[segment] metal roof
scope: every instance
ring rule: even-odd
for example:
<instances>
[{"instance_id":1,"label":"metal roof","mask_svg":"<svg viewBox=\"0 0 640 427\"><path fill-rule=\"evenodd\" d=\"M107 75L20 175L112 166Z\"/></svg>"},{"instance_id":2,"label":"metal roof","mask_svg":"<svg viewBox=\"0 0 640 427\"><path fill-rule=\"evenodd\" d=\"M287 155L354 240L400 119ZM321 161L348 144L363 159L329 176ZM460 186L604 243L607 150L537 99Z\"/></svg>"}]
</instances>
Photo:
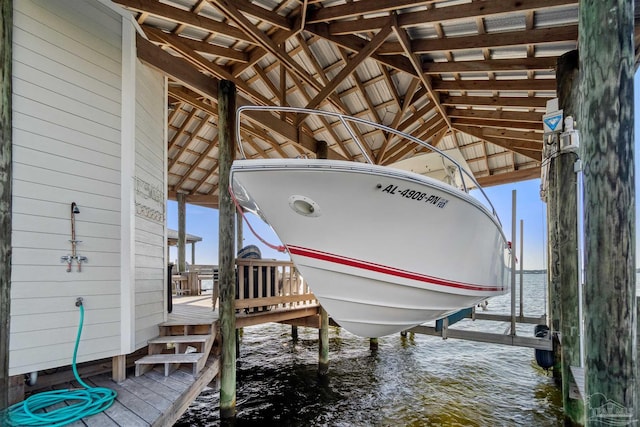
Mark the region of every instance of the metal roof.
<instances>
[{"instance_id":1,"label":"metal roof","mask_svg":"<svg viewBox=\"0 0 640 427\"><path fill-rule=\"evenodd\" d=\"M542 118L547 100L556 96L555 66L557 57L577 47L578 27L578 0L427 0L112 0L131 11L148 39L138 38L138 57L167 74L170 80L168 129L169 195L185 192L188 202L216 207L218 191L217 163L217 83L219 79L233 80L238 90L238 104L280 105L324 109L363 118L402 130L444 149L458 148L482 186L539 177L542 147ZM363 156L347 135L325 121L300 121L300 117L273 115L272 120L243 122L241 137L248 157L290 157L313 154L314 141L327 140L332 157L364 162ZM376 164L387 165L425 152L423 148L405 141L396 141L379 132L361 136Z\"/></svg>"}]
</instances>

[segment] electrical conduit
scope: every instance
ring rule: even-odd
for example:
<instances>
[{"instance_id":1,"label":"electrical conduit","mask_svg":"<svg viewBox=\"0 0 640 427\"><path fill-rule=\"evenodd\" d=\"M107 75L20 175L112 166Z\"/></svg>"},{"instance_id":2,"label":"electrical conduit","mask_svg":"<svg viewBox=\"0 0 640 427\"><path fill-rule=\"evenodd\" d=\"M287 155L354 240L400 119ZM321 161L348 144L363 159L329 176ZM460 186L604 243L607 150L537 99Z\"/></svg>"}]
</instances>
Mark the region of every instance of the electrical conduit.
<instances>
[{"instance_id":1,"label":"electrical conduit","mask_svg":"<svg viewBox=\"0 0 640 427\"><path fill-rule=\"evenodd\" d=\"M9 407L0 419L2 425L15 426L49 426L53 427L64 426L81 419L101 412L109 408L113 403L117 395L116 391L103 387L92 387L88 385L80 378L76 366L77 353L84 321L84 310L82 298L78 298L76 304L80 310L80 320L73 354L72 367L75 378L85 389L72 389L48 391L36 394L23 401ZM48 407L66 402L67 401L74 401L58 408L45 411Z\"/></svg>"}]
</instances>

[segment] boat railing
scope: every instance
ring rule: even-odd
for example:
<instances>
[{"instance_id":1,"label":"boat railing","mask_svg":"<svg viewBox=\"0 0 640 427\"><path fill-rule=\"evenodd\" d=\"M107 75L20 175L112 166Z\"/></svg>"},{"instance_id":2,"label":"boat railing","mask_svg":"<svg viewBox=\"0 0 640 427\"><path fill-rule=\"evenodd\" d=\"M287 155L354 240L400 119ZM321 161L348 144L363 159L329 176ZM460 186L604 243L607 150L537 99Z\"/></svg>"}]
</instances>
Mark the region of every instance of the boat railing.
<instances>
[{"instance_id":1,"label":"boat railing","mask_svg":"<svg viewBox=\"0 0 640 427\"><path fill-rule=\"evenodd\" d=\"M330 117L339 120L343 125L354 142L362 152L364 157L368 163L373 164L374 163L365 149L363 144L357 136L351 124L359 124L381 130L408 140L437 153L452 163L457 168L461 178L462 184L462 190L468 193L470 189L467 185L467 179L472 182L474 187L479 191L488 204L494 216L501 226L501 223L496 210L490 199L472 174L453 158L443 151L428 143L407 133L401 131L382 124L377 123L364 119L334 112L297 107L273 106L245 105L237 109L236 131L238 148L243 159L246 157L240 136L241 126L241 116L243 112L250 111L262 111L286 113L295 113L308 115Z\"/></svg>"},{"instance_id":2,"label":"boat railing","mask_svg":"<svg viewBox=\"0 0 640 427\"><path fill-rule=\"evenodd\" d=\"M235 305L236 310L242 310L246 313L254 313L279 309L300 308L304 306L318 305L316 299L308 285L291 261L256 259L244 259L236 258L237 274L236 300Z\"/></svg>"}]
</instances>

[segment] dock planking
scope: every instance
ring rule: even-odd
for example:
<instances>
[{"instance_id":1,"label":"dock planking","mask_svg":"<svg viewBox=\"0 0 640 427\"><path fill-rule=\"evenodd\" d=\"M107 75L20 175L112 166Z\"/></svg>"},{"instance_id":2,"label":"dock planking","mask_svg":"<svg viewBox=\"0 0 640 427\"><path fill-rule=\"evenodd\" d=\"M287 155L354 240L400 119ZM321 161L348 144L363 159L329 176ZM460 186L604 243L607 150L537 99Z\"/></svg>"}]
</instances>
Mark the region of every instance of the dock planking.
<instances>
[{"instance_id":1,"label":"dock planking","mask_svg":"<svg viewBox=\"0 0 640 427\"><path fill-rule=\"evenodd\" d=\"M163 373L157 370L153 370L140 377L130 377L119 383L114 382L108 374L102 374L82 379L88 385L94 387L106 387L117 391L117 397L112 406L103 412L84 418L69 425L75 427L110 427L123 426L130 427L170 426L178 419L193 400L215 377L219 370L219 360L215 357L210 355L204 368L196 378L189 373L180 369L176 371L169 377L165 377ZM55 385L50 389L68 389L83 388L74 380L68 383ZM48 409L52 409L65 404L62 403Z\"/></svg>"}]
</instances>

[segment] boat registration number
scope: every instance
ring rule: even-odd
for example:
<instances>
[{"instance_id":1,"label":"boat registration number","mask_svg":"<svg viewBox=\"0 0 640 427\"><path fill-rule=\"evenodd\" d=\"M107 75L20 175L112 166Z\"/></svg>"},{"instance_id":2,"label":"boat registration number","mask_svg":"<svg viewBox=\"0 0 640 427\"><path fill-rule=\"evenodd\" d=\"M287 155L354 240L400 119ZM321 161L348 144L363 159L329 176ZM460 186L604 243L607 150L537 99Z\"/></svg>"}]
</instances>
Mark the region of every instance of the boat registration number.
<instances>
[{"instance_id":1,"label":"boat registration number","mask_svg":"<svg viewBox=\"0 0 640 427\"><path fill-rule=\"evenodd\" d=\"M396 185L390 184L385 187L381 186L382 192L390 195L394 195L398 196L419 202L430 204L442 209L446 206L449 200L439 196L418 191L408 188L402 189Z\"/></svg>"}]
</instances>

